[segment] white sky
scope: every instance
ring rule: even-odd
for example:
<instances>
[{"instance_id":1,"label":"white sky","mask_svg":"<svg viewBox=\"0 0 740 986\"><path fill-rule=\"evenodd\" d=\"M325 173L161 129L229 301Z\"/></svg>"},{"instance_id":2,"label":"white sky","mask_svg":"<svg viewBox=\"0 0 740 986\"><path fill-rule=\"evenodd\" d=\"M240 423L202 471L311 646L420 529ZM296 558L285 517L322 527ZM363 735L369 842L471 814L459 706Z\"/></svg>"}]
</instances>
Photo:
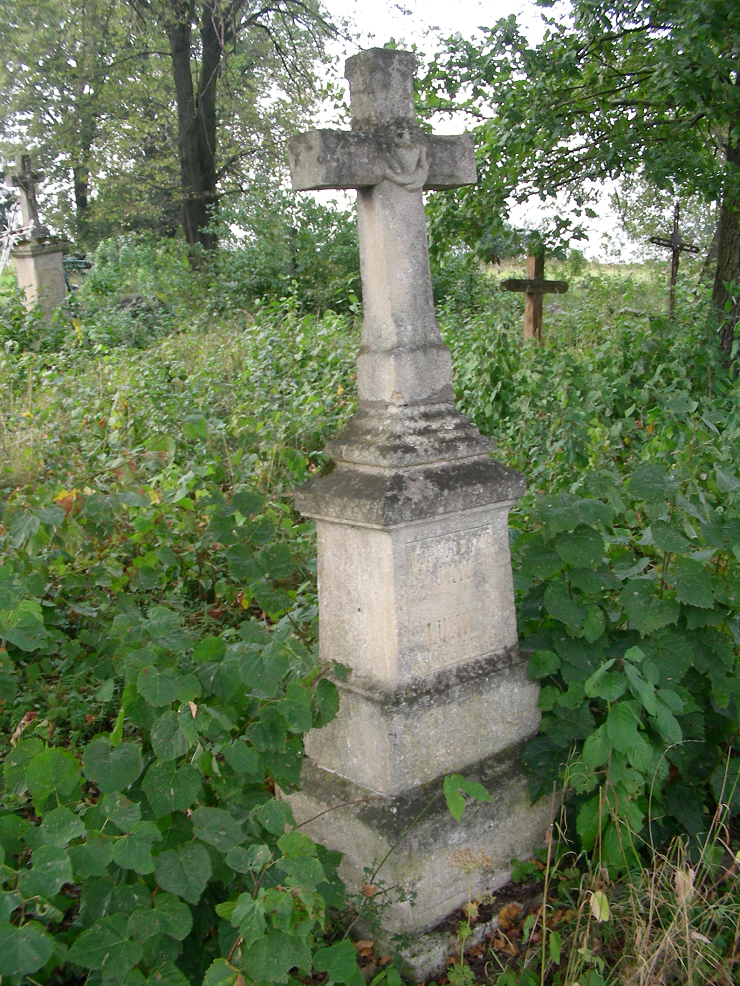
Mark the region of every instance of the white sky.
<instances>
[{"instance_id":1,"label":"white sky","mask_svg":"<svg viewBox=\"0 0 740 986\"><path fill-rule=\"evenodd\" d=\"M473 37L480 26L491 27L501 18L514 14L523 32L532 44L539 43L544 33L542 14L553 15L553 8L540 8L531 0L406 0L402 3L395 3L390 0L324 0L329 12L337 21L347 19L351 33L357 36L356 42L337 42L334 47L341 76L344 59L362 48L382 45L392 38L398 43L409 47L414 43L425 55L435 51L439 38L459 33L466 37ZM603 260L614 259L614 251L618 244L615 217L610 208L605 193L601 205L593 207L599 214L596 220L581 220L589 233L589 240L576 244L587 256ZM511 218L514 223L536 227L544 205L538 200L513 208ZM464 122L445 121L437 128L441 132L455 133L464 129ZM631 245L621 242L622 260L631 259L634 254ZM566 14L568 5L560 3L557 11ZM549 213L555 212L558 207L554 202ZM320 125L332 125L328 119ZM337 198L337 193L325 196Z\"/></svg>"}]
</instances>

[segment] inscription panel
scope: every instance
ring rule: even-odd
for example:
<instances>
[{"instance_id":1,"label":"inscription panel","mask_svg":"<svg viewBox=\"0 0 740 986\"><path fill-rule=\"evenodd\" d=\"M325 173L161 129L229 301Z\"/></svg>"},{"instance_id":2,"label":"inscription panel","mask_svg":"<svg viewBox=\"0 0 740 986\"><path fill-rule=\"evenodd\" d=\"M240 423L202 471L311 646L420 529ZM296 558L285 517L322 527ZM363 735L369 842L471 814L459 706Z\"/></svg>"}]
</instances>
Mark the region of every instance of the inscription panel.
<instances>
[{"instance_id":1,"label":"inscription panel","mask_svg":"<svg viewBox=\"0 0 740 986\"><path fill-rule=\"evenodd\" d=\"M489 524L471 529L422 538L407 543L405 554L406 626L401 649L407 674L414 677L430 675L442 669L466 662L507 647L516 642L516 631L513 622L513 591L505 516L502 524Z\"/></svg>"}]
</instances>

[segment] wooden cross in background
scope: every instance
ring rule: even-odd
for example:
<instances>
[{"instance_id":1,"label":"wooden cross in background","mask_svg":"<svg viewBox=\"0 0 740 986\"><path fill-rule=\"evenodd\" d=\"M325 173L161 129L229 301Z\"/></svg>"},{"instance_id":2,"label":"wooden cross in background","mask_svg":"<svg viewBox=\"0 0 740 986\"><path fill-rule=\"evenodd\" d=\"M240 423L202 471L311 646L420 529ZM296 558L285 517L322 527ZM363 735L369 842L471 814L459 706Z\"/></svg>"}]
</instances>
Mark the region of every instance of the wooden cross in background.
<instances>
[{"instance_id":1,"label":"wooden cross in background","mask_svg":"<svg viewBox=\"0 0 740 986\"><path fill-rule=\"evenodd\" d=\"M568 289L568 281L548 281L544 279L544 253L537 255L531 255L527 257L526 266L526 279L509 278L500 283L502 289L525 294L524 325L524 342L534 339L538 342L542 341L543 296L547 293L564 294Z\"/></svg>"},{"instance_id":2,"label":"wooden cross in background","mask_svg":"<svg viewBox=\"0 0 740 986\"><path fill-rule=\"evenodd\" d=\"M675 299L675 288L680 256L681 252L698 253L699 248L681 240L678 227L679 219L679 200L675 200L673 230L670 238L656 236L650 237L650 243L672 250L669 302L669 318L673 319Z\"/></svg>"}]
</instances>

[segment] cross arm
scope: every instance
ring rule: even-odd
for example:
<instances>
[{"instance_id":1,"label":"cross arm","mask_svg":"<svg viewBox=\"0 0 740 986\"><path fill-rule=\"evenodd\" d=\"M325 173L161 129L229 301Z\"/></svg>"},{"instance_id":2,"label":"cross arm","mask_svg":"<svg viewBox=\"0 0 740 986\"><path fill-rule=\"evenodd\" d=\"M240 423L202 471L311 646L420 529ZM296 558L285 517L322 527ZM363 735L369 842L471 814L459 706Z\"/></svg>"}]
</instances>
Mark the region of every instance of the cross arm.
<instances>
[{"instance_id":1,"label":"cross arm","mask_svg":"<svg viewBox=\"0 0 740 986\"><path fill-rule=\"evenodd\" d=\"M504 290L523 293L534 294L563 294L567 292L568 288L568 282L564 281L551 281L539 279L523 279L511 278L500 282L500 287Z\"/></svg>"},{"instance_id":2,"label":"cross arm","mask_svg":"<svg viewBox=\"0 0 740 986\"><path fill-rule=\"evenodd\" d=\"M328 130L314 130L294 137L289 143L289 160L293 189L297 191L323 189L352 189L379 184L388 174L387 156L389 152L386 134L370 131L345 132ZM429 171L423 188L441 190L475 183L477 178L473 135L445 136L421 134L420 138L425 144Z\"/></svg>"},{"instance_id":3,"label":"cross arm","mask_svg":"<svg viewBox=\"0 0 740 986\"><path fill-rule=\"evenodd\" d=\"M690 244L664 237L657 236L653 236L649 238L649 243L669 249L675 249L696 254L700 252L698 247Z\"/></svg>"}]
</instances>

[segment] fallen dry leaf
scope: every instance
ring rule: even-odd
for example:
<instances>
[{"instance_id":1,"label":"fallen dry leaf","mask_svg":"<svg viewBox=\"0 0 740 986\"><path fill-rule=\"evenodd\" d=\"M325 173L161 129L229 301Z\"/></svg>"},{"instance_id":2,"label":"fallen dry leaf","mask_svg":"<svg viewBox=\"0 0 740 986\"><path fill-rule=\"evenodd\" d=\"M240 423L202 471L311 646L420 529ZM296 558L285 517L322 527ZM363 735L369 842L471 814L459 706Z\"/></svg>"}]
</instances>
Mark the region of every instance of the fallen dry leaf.
<instances>
[{"instance_id":1,"label":"fallen dry leaf","mask_svg":"<svg viewBox=\"0 0 740 986\"><path fill-rule=\"evenodd\" d=\"M372 897L377 891L377 886L373 884L366 884L363 888L363 892L366 897Z\"/></svg>"},{"instance_id":2,"label":"fallen dry leaf","mask_svg":"<svg viewBox=\"0 0 740 986\"><path fill-rule=\"evenodd\" d=\"M512 903L502 907L498 914L498 925L500 930L505 933L509 931L513 928L522 912L522 906L516 903Z\"/></svg>"},{"instance_id":3,"label":"fallen dry leaf","mask_svg":"<svg viewBox=\"0 0 740 986\"><path fill-rule=\"evenodd\" d=\"M10 740L11 746L15 746L22 733L29 724L35 720L37 714L35 711L31 711L24 714L15 729Z\"/></svg>"},{"instance_id":4,"label":"fallen dry leaf","mask_svg":"<svg viewBox=\"0 0 740 986\"><path fill-rule=\"evenodd\" d=\"M374 942L371 940L358 940L355 944L355 946L360 955L367 957L372 954L374 947Z\"/></svg>"}]
</instances>

